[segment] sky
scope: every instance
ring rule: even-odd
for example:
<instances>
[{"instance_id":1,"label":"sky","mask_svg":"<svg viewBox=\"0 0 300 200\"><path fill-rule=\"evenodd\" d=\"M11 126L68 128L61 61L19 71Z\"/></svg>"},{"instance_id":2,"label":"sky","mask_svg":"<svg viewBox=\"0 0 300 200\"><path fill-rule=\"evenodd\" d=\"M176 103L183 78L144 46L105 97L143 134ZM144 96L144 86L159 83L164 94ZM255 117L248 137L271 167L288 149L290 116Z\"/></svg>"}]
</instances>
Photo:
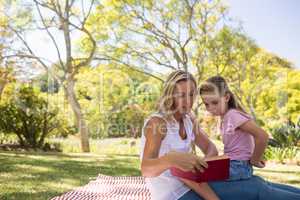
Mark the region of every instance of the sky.
<instances>
[{"instance_id":1,"label":"sky","mask_svg":"<svg viewBox=\"0 0 300 200\"><path fill-rule=\"evenodd\" d=\"M223 0L229 7L229 16L236 20L240 20L246 34L251 38L262 48L277 55L286 59L294 64L297 69L300 69L300 0Z\"/></svg>"}]
</instances>

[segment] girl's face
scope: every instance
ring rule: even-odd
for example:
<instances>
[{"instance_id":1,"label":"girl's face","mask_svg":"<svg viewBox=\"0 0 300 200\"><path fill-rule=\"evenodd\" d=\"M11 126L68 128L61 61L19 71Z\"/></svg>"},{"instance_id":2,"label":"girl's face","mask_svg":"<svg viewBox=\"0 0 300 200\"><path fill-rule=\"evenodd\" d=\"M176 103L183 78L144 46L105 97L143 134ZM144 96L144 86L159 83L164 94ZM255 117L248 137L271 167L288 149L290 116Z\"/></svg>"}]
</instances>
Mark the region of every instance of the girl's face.
<instances>
[{"instance_id":1,"label":"girl's face","mask_svg":"<svg viewBox=\"0 0 300 200\"><path fill-rule=\"evenodd\" d=\"M203 94L205 95L201 95L202 100L205 106L206 110L214 116L221 116L225 114L227 112L228 108L228 102L230 97L227 93L225 96L221 96L217 94Z\"/></svg>"},{"instance_id":2,"label":"girl's face","mask_svg":"<svg viewBox=\"0 0 300 200\"><path fill-rule=\"evenodd\" d=\"M181 114L186 114L190 112L192 108L195 99L196 93L196 87L193 81L189 80L185 81L181 81L177 83L176 84L175 90L174 93L174 108L175 112L179 112Z\"/></svg>"}]
</instances>

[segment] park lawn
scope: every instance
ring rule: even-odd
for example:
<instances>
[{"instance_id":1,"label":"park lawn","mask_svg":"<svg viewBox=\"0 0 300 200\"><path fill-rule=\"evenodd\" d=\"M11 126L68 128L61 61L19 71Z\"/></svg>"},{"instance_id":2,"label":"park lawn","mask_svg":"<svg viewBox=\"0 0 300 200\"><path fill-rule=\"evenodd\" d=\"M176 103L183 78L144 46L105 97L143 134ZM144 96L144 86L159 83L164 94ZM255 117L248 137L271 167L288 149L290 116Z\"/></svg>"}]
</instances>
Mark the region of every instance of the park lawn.
<instances>
[{"instance_id":1,"label":"park lawn","mask_svg":"<svg viewBox=\"0 0 300 200\"><path fill-rule=\"evenodd\" d=\"M87 184L91 180L95 179L99 173L108 175L121 176L131 175L132 176L139 176L140 172L138 168L138 159L136 155L106 155L84 154L62 154L30 153L30 154L6 152L0 152L0 200L34 200L38 199L43 200L50 199L51 197L59 195L76 187Z\"/></svg>"},{"instance_id":2,"label":"park lawn","mask_svg":"<svg viewBox=\"0 0 300 200\"><path fill-rule=\"evenodd\" d=\"M93 153L86 154L80 153L59 153L27 152L25 153L0 151L0 200L24 200L33 200L37 199L44 200L86 184L91 180L95 179L99 173L107 175L120 176L140 176L139 168L138 143L133 145L129 139L105 141L95 143L91 142L91 148ZM270 164L264 169L255 170L255 173L260 175L270 181L289 184L300 187L300 167L295 165L286 165Z\"/></svg>"},{"instance_id":3,"label":"park lawn","mask_svg":"<svg viewBox=\"0 0 300 200\"><path fill-rule=\"evenodd\" d=\"M300 188L300 166L294 165L287 165L271 163L267 163L267 164L266 168L262 169L255 169L255 174L260 176L264 178L266 180L273 182L287 184L295 186Z\"/></svg>"}]
</instances>

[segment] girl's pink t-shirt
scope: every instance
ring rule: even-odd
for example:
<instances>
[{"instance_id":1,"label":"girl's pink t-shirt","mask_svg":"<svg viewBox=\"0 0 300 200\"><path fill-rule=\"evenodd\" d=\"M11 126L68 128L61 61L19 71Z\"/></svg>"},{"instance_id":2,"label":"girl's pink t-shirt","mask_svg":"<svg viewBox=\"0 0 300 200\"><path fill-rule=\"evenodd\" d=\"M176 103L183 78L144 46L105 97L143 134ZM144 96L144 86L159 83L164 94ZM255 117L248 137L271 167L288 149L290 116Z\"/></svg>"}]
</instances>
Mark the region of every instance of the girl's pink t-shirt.
<instances>
[{"instance_id":1,"label":"girl's pink t-shirt","mask_svg":"<svg viewBox=\"0 0 300 200\"><path fill-rule=\"evenodd\" d=\"M252 120L251 116L236 109L231 109L227 111L227 112L224 116L220 126L222 138L224 145L224 154L226 154L232 160L250 160L251 157L254 150L255 145L254 141L254 137L250 134L246 132L241 130L239 127L246 122L250 120Z\"/></svg>"}]
</instances>

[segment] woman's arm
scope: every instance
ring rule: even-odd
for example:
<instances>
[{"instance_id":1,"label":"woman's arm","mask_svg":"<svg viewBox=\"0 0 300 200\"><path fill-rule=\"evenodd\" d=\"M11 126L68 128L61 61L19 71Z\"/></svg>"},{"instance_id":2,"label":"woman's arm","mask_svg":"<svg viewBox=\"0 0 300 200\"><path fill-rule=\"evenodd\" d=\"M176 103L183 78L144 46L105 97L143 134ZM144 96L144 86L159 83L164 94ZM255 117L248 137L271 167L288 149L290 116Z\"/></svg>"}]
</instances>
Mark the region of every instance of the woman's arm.
<instances>
[{"instance_id":1,"label":"woman's arm","mask_svg":"<svg viewBox=\"0 0 300 200\"><path fill-rule=\"evenodd\" d=\"M216 147L208 137L204 131L199 128L197 129L195 129L195 144L201 149L205 156L205 157L209 157L216 156L218 155L218 151Z\"/></svg>"},{"instance_id":2,"label":"woman's arm","mask_svg":"<svg viewBox=\"0 0 300 200\"><path fill-rule=\"evenodd\" d=\"M255 166L260 168L264 167L264 163L262 160L263 154L267 146L269 138L268 134L262 129L258 126L257 126L253 120L250 120L240 126L239 128L244 131L249 133L254 137L255 145L254 151L251 158L250 163Z\"/></svg>"},{"instance_id":3,"label":"woman's arm","mask_svg":"<svg viewBox=\"0 0 300 200\"><path fill-rule=\"evenodd\" d=\"M185 171L194 171L197 169L203 172L203 167L207 167L207 163L205 161L194 155L189 153L175 152L170 152L163 156L158 157L161 144L161 142L165 136L167 131L165 122L160 118L154 117L150 119L145 128L145 135L146 139L145 144L141 166L141 171L143 176L148 177L154 177L160 175L164 171L172 166L177 167Z\"/></svg>"},{"instance_id":4,"label":"woman's arm","mask_svg":"<svg viewBox=\"0 0 300 200\"><path fill-rule=\"evenodd\" d=\"M209 139L206 133L200 128L200 124L196 118L195 115L192 114L190 115L193 123L193 132L195 136L195 143L201 150L204 153L205 157L209 157L218 155L218 152L216 147L213 142Z\"/></svg>"},{"instance_id":5,"label":"woman's arm","mask_svg":"<svg viewBox=\"0 0 300 200\"><path fill-rule=\"evenodd\" d=\"M141 171L143 176L150 177L157 176L170 167L170 164L166 158L166 156L161 156L163 157L158 158L159 151L161 144L161 142L165 136L166 132L166 127L165 122L161 119L157 117L151 118L145 127L144 132L146 139L144 148L143 157L141 164Z\"/></svg>"},{"instance_id":6,"label":"woman's arm","mask_svg":"<svg viewBox=\"0 0 300 200\"><path fill-rule=\"evenodd\" d=\"M195 136L195 143L201 150L205 155L205 157L209 157L218 155L218 152L216 147L209 139L206 134L200 127L200 125L196 118L193 114L191 114L191 118L193 123L193 132ZM181 179L183 182L197 193L206 200L219 200L218 196L215 193L210 187L207 183L199 183L189 180L185 179Z\"/></svg>"}]
</instances>

